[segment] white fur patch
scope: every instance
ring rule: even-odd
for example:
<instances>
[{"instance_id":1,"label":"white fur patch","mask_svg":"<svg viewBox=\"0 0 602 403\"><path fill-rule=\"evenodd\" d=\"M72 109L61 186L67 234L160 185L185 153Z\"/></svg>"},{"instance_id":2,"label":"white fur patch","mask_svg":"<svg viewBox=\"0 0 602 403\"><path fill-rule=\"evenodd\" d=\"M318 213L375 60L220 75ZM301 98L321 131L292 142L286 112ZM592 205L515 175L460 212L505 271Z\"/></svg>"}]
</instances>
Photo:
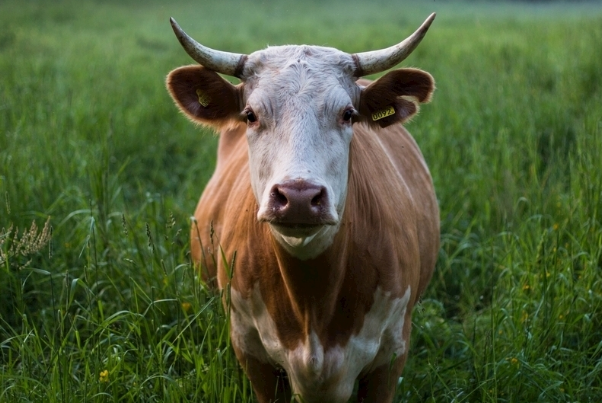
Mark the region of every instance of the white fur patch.
<instances>
[{"instance_id":1,"label":"white fur patch","mask_svg":"<svg viewBox=\"0 0 602 403\"><path fill-rule=\"evenodd\" d=\"M360 89L355 82L352 73L355 65L351 56L333 48L298 46L284 46L265 49L249 55L245 68L244 105L254 111L258 123L248 126L249 164L251 184L259 208L258 220L267 214L273 186L292 180L301 180L324 188L328 202L323 207L336 222L341 218L344 207L347 189L350 142L353 134L352 124L342 121L342 116L346 109L359 106ZM277 240L294 256L303 259L316 256L328 247L333 239L332 230L327 230L308 240L309 235L295 234L279 234L272 228Z\"/></svg>"},{"instance_id":2,"label":"white fur patch","mask_svg":"<svg viewBox=\"0 0 602 403\"><path fill-rule=\"evenodd\" d=\"M377 289L374 295L374 303L365 317L363 326L358 334L352 335L345 346L338 346L325 350L316 334L312 331L306 340L298 345L294 350L287 350L278 339L275 324L262 301L258 285L256 285L249 299L245 299L236 291L232 289L232 302L234 309L231 318L232 340L238 348L264 362L268 362L286 369L294 393L301 395L305 402L347 402L353 390L355 380L363 373L369 372L373 368L389 363L394 356L399 357L406 352L406 342L403 338L403 329L407 306L412 291L409 286L402 298L391 298L390 293Z\"/></svg>"}]
</instances>

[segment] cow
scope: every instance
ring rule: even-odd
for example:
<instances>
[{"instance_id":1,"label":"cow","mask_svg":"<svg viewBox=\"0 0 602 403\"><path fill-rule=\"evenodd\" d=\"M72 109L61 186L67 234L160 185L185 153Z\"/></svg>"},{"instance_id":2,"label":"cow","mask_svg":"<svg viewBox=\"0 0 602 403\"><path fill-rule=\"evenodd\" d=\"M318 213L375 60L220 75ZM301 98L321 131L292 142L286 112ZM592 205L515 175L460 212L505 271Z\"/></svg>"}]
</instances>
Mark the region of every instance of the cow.
<instances>
[{"instance_id":1,"label":"cow","mask_svg":"<svg viewBox=\"0 0 602 403\"><path fill-rule=\"evenodd\" d=\"M258 402L347 402L356 389L358 402L391 402L408 354L412 310L431 279L439 247L439 211L431 175L417 144L402 124L418 112L419 104L430 101L435 82L429 73L411 67L392 70L373 82L360 77L389 70L408 56L422 40L435 16L433 12L412 36L389 48L352 54L328 47L301 45L273 46L247 55L214 50L195 41L171 18L172 27L184 50L199 64L180 67L167 74L166 86L177 106L193 122L213 128L219 133L216 168L195 210L191 234L191 254L207 281L215 279L230 313L230 335L232 347L253 388ZM240 79L238 85L224 79L218 73Z\"/></svg>"}]
</instances>

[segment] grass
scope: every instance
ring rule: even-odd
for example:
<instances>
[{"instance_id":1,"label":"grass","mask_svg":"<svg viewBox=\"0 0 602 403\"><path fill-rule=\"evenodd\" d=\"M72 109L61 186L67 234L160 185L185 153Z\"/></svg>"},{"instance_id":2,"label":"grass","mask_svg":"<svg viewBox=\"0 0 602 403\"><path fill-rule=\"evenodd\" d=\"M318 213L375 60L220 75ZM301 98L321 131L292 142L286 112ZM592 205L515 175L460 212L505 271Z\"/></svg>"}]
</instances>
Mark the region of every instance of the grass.
<instances>
[{"instance_id":1,"label":"grass","mask_svg":"<svg viewBox=\"0 0 602 403\"><path fill-rule=\"evenodd\" d=\"M405 64L431 71L438 83L434 99L408 127L421 146L433 174L441 209L442 246L435 276L415 314L411 353L398 390L398 402L597 402L602 400L602 181L602 60L597 52L602 42L602 9L599 4L449 3L351 2L199 2L76 1L42 2L9 0L0 3L0 371L0 402L27 401L174 401L235 402L253 401L252 392L228 345L226 315L217 296L201 283L188 258L189 217L215 163L216 136L192 126L176 111L162 84L168 70L191 62L176 42L167 20L172 15L189 33L211 47L246 53L269 44L308 43L332 46L351 52L387 46L405 37L433 10L439 14L426 39Z\"/></svg>"}]
</instances>

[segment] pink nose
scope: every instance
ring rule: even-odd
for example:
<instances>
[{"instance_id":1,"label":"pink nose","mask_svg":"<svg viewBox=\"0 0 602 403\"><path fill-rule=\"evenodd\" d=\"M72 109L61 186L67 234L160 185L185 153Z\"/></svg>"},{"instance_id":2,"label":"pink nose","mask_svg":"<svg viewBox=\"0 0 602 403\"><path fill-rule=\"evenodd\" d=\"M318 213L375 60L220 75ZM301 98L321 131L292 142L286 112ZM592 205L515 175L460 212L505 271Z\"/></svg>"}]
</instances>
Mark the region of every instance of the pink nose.
<instances>
[{"instance_id":1,"label":"pink nose","mask_svg":"<svg viewBox=\"0 0 602 403\"><path fill-rule=\"evenodd\" d=\"M331 220L329 212L329 199L326 187L313 184L304 180L290 180L273 186L270 193L268 208L269 214L274 221L283 224L327 224Z\"/></svg>"}]
</instances>

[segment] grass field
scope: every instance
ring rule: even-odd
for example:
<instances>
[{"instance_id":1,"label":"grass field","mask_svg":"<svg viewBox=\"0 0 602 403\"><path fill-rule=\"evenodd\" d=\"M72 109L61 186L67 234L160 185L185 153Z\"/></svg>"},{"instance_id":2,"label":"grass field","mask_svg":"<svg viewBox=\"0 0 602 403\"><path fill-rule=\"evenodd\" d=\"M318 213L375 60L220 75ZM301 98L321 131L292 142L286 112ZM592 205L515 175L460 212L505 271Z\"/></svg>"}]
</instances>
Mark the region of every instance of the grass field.
<instances>
[{"instance_id":1,"label":"grass field","mask_svg":"<svg viewBox=\"0 0 602 403\"><path fill-rule=\"evenodd\" d=\"M188 259L189 218L215 163L216 137L190 124L174 107L164 88L164 77L172 68L191 63L172 33L167 19L173 15L186 31L208 46L245 53L270 44L305 43L332 46L351 52L385 47L407 37L432 10L439 14L425 40L404 64L432 72L438 88L431 102L408 127L421 146L433 174L441 209L442 243L435 276L415 314L410 357L399 386L398 402L602 402L602 16L602 3L550 4L497 3L314 1L213 2L69 1L48 2L5 0L0 3L0 402L188 402L252 402L252 392L229 347L227 321L218 296L202 285Z\"/></svg>"}]
</instances>

